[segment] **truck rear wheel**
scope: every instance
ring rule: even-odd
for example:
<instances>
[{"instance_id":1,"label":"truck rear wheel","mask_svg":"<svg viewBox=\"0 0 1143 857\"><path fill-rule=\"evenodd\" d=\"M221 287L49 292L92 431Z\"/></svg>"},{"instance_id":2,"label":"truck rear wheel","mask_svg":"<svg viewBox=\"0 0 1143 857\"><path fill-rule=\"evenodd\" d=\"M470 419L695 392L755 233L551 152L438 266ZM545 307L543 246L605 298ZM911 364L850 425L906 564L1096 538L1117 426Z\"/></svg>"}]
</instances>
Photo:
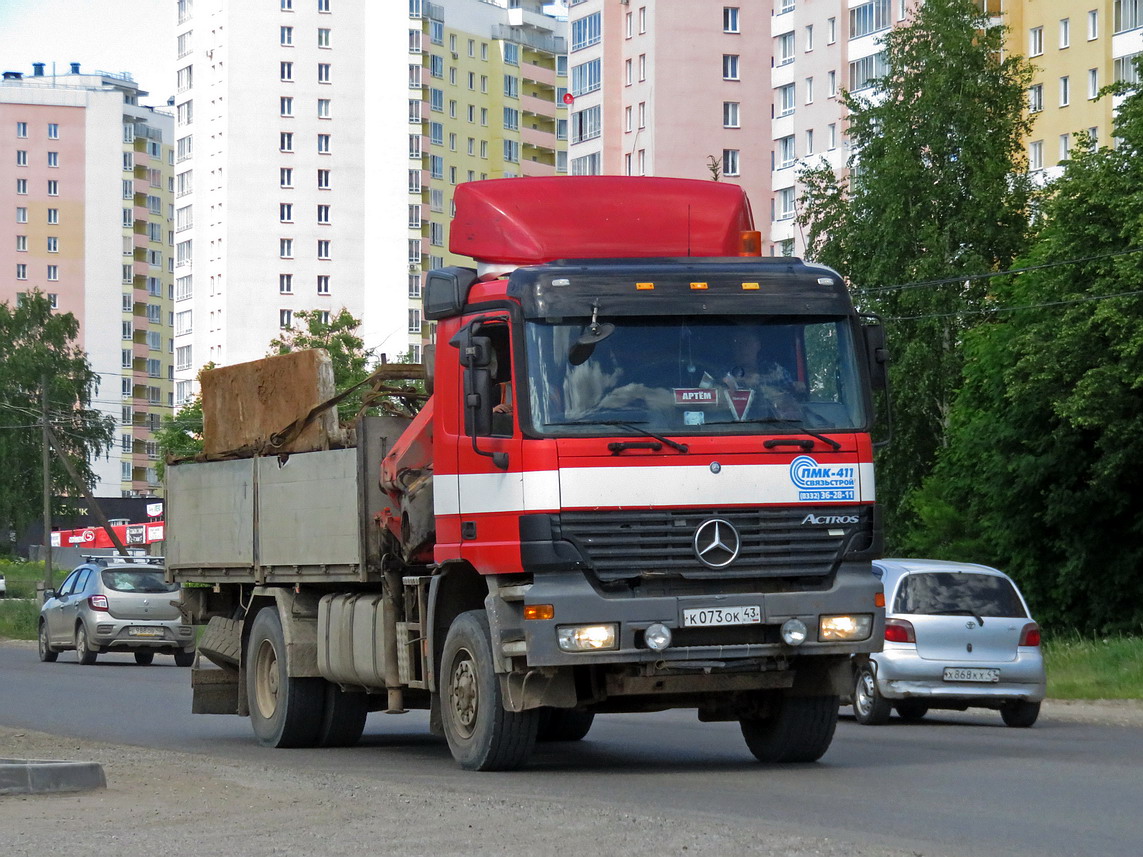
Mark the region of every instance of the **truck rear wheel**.
<instances>
[{"instance_id":1,"label":"truck rear wheel","mask_svg":"<svg viewBox=\"0 0 1143 857\"><path fill-rule=\"evenodd\" d=\"M577 741L583 739L589 732L595 716L594 712L579 711L574 709L542 708L537 738L541 742L560 742Z\"/></svg>"},{"instance_id":2,"label":"truck rear wheel","mask_svg":"<svg viewBox=\"0 0 1143 857\"><path fill-rule=\"evenodd\" d=\"M482 609L459 615L449 629L443 649L441 673L441 702L442 724L451 753L463 769L480 771L507 770L519 767L527 760L535 744L540 713L538 709L521 712L505 711L499 678L494 673L488 618Z\"/></svg>"},{"instance_id":3,"label":"truck rear wheel","mask_svg":"<svg viewBox=\"0 0 1143 857\"><path fill-rule=\"evenodd\" d=\"M247 650L246 681L252 727L259 742L264 746L284 748L315 746L321 725L324 699L323 679L288 677L286 647L280 618L275 607L265 607L256 614L251 630Z\"/></svg>"},{"instance_id":4,"label":"truck rear wheel","mask_svg":"<svg viewBox=\"0 0 1143 857\"><path fill-rule=\"evenodd\" d=\"M830 745L837 725L839 700L837 696L781 696L776 699L767 718L743 718L740 722L742 734L751 752L761 762L778 763L814 762L822 757Z\"/></svg>"},{"instance_id":5,"label":"truck rear wheel","mask_svg":"<svg viewBox=\"0 0 1143 857\"><path fill-rule=\"evenodd\" d=\"M324 704L322 718L317 740L317 747L347 747L355 745L362 735L369 709L367 695L362 692L344 692L336 684L326 681L324 691Z\"/></svg>"}]
</instances>

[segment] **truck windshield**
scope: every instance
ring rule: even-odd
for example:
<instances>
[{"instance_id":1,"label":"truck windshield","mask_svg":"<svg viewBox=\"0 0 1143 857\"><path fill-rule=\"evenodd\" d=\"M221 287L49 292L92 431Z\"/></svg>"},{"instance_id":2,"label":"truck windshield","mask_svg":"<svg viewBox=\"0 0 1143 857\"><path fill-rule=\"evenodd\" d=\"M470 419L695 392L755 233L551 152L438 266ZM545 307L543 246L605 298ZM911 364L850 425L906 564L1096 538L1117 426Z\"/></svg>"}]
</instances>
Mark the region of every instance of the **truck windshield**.
<instances>
[{"instance_id":1,"label":"truck windshield","mask_svg":"<svg viewBox=\"0 0 1143 857\"><path fill-rule=\"evenodd\" d=\"M856 367L851 325L847 318L819 318L713 316L695 320L661 317L607 318L608 325L591 337L586 320L530 321L526 324L527 388L534 430L542 435L585 435L639 433L639 429L685 435L863 430L867 425L865 402Z\"/></svg>"}]
</instances>

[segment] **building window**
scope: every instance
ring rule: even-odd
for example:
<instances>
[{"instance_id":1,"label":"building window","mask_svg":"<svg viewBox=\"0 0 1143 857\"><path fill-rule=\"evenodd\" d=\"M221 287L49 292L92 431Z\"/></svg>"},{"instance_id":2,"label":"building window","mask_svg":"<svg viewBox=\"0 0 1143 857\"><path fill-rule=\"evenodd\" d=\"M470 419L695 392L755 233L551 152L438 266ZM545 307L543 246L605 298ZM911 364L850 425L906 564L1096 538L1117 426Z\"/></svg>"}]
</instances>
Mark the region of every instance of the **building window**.
<instances>
[{"instance_id":1,"label":"building window","mask_svg":"<svg viewBox=\"0 0 1143 857\"><path fill-rule=\"evenodd\" d=\"M1043 169L1043 141L1032 141L1029 146L1029 166L1030 170L1035 171Z\"/></svg>"},{"instance_id":2,"label":"building window","mask_svg":"<svg viewBox=\"0 0 1143 857\"><path fill-rule=\"evenodd\" d=\"M292 46L293 42L293 27L289 26L280 26L280 44L284 46Z\"/></svg>"},{"instance_id":3,"label":"building window","mask_svg":"<svg viewBox=\"0 0 1143 857\"><path fill-rule=\"evenodd\" d=\"M729 54L724 54L722 58L723 79L728 80L739 80L739 55Z\"/></svg>"},{"instance_id":4,"label":"building window","mask_svg":"<svg viewBox=\"0 0 1143 857\"><path fill-rule=\"evenodd\" d=\"M280 80L284 82L289 82L293 81L293 62L283 61L280 64Z\"/></svg>"},{"instance_id":5,"label":"building window","mask_svg":"<svg viewBox=\"0 0 1143 857\"><path fill-rule=\"evenodd\" d=\"M28 134L27 133L27 122L21 122L16 123L17 134L17 138L27 138Z\"/></svg>"},{"instance_id":6,"label":"building window","mask_svg":"<svg viewBox=\"0 0 1143 857\"><path fill-rule=\"evenodd\" d=\"M600 89L601 85L601 64L602 60L597 58L572 67L571 72L571 85L570 89L573 95L577 96Z\"/></svg>"},{"instance_id":7,"label":"building window","mask_svg":"<svg viewBox=\"0 0 1143 857\"><path fill-rule=\"evenodd\" d=\"M1043 27L1034 27L1029 32L1029 56L1039 56L1043 54Z\"/></svg>"},{"instance_id":8,"label":"building window","mask_svg":"<svg viewBox=\"0 0 1143 857\"><path fill-rule=\"evenodd\" d=\"M46 242L46 248L48 253L59 253L59 237L47 237Z\"/></svg>"},{"instance_id":9,"label":"building window","mask_svg":"<svg viewBox=\"0 0 1143 857\"><path fill-rule=\"evenodd\" d=\"M318 99L317 104L317 114L318 118L328 119L331 115L331 99Z\"/></svg>"},{"instance_id":10,"label":"building window","mask_svg":"<svg viewBox=\"0 0 1143 857\"><path fill-rule=\"evenodd\" d=\"M1070 134L1066 133L1059 135L1059 156L1058 160L1062 162L1068 159L1070 152Z\"/></svg>"},{"instance_id":11,"label":"building window","mask_svg":"<svg viewBox=\"0 0 1143 857\"><path fill-rule=\"evenodd\" d=\"M49 208L47 211L47 223L52 225L60 223L59 216L59 210L55 208Z\"/></svg>"},{"instance_id":12,"label":"building window","mask_svg":"<svg viewBox=\"0 0 1143 857\"><path fill-rule=\"evenodd\" d=\"M16 235L16 248L17 252L27 252L27 235Z\"/></svg>"},{"instance_id":13,"label":"building window","mask_svg":"<svg viewBox=\"0 0 1143 857\"><path fill-rule=\"evenodd\" d=\"M601 106L595 106L572 114L571 121L571 142L576 143L597 138L601 135Z\"/></svg>"},{"instance_id":14,"label":"building window","mask_svg":"<svg viewBox=\"0 0 1143 857\"><path fill-rule=\"evenodd\" d=\"M282 238L280 241L280 258L286 259L293 257L293 239L287 238Z\"/></svg>"},{"instance_id":15,"label":"building window","mask_svg":"<svg viewBox=\"0 0 1143 857\"><path fill-rule=\"evenodd\" d=\"M323 296L327 296L331 294L330 285L330 275L317 275L317 294Z\"/></svg>"},{"instance_id":16,"label":"building window","mask_svg":"<svg viewBox=\"0 0 1143 857\"><path fill-rule=\"evenodd\" d=\"M48 139L59 139L59 125L56 123L48 123Z\"/></svg>"},{"instance_id":17,"label":"building window","mask_svg":"<svg viewBox=\"0 0 1143 857\"><path fill-rule=\"evenodd\" d=\"M408 332L413 333L421 333L421 311L418 309L411 309L408 310Z\"/></svg>"},{"instance_id":18,"label":"building window","mask_svg":"<svg viewBox=\"0 0 1143 857\"><path fill-rule=\"evenodd\" d=\"M571 22L571 51L574 52L595 44L601 40L601 15L598 11Z\"/></svg>"},{"instance_id":19,"label":"building window","mask_svg":"<svg viewBox=\"0 0 1143 857\"><path fill-rule=\"evenodd\" d=\"M795 150L795 137L792 135L777 139L776 166L779 169L787 168L794 165L796 157Z\"/></svg>"},{"instance_id":20,"label":"building window","mask_svg":"<svg viewBox=\"0 0 1143 857\"><path fill-rule=\"evenodd\" d=\"M723 102L723 126L727 128L736 128L740 127L740 102ZM630 115L628 112L628 126L627 130L630 130Z\"/></svg>"},{"instance_id":21,"label":"building window","mask_svg":"<svg viewBox=\"0 0 1143 857\"><path fill-rule=\"evenodd\" d=\"M723 175L728 176L736 176L740 175L739 150L735 149L724 149L722 162L723 168ZM639 172L642 174L642 167Z\"/></svg>"},{"instance_id":22,"label":"building window","mask_svg":"<svg viewBox=\"0 0 1143 857\"><path fill-rule=\"evenodd\" d=\"M317 43L319 48L329 48L331 45L331 30L328 28L319 28L317 32Z\"/></svg>"},{"instance_id":23,"label":"building window","mask_svg":"<svg viewBox=\"0 0 1143 857\"><path fill-rule=\"evenodd\" d=\"M293 152L293 132L280 132L280 151L285 152Z\"/></svg>"},{"instance_id":24,"label":"building window","mask_svg":"<svg viewBox=\"0 0 1143 857\"><path fill-rule=\"evenodd\" d=\"M293 98L291 97L285 96L280 98L280 115L284 117L289 117L293 116Z\"/></svg>"},{"instance_id":25,"label":"building window","mask_svg":"<svg viewBox=\"0 0 1143 857\"><path fill-rule=\"evenodd\" d=\"M291 188L293 185L293 168L280 168L280 187L285 188Z\"/></svg>"},{"instance_id":26,"label":"building window","mask_svg":"<svg viewBox=\"0 0 1143 857\"><path fill-rule=\"evenodd\" d=\"M1070 18L1065 18L1059 20L1059 37L1060 41L1059 46L1062 50L1070 46Z\"/></svg>"},{"instance_id":27,"label":"building window","mask_svg":"<svg viewBox=\"0 0 1143 857\"><path fill-rule=\"evenodd\" d=\"M796 93L794 84L788 84L778 88L777 111L777 116L781 117L794 113Z\"/></svg>"},{"instance_id":28,"label":"building window","mask_svg":"<svg viewBox=\"0 0 1143 857\"><path fill-rule=\"evenodd\" d=\"M791 219L795 216L794 197L794 188L790 187L781 189L777 191L777 220L786 220Z\"/></svg>"},{"instance_id":29,"label":"building window","mask_svg":"<svg viewBox=\"0 0 1143 857\"><path fill-rule=\"evenodd\" d=\"M293 274L287 273L279 274L279 290L280 294L292 294L293 290Z\"/></svg>"},{"instance_id":30,"label":"building window","mask_svg":"<svg viewBox=\"0 0 1143 857\"><path fill-rule=\"evenodd\" d=\"M1063 76L1059 78L1059 89L1060 107L1069 106L1070 102L1070 76Z\"/></svg>"},{"instance_id":31,"label":"building window","mask_svg":"<svg viewBox=\"0 0 1143 857\"><path fill-rule=\"evenodd\" d=\"M795 56L795 33L791 31L780 35L775 38L776 45L775 58L776 65L781 66L794 62Z\"/></svg>"},{"instance_id":32,"label":"building window","mask_svg":"<svg viewBox=\"0 0 1143 857\"><path fill-rule=\"evenodd\" d=\"M331 64L327 63L319 63L317 67L317 78L319 83L326 84L331 83Z\"/></svg>"},{"instance_id":33,"label":"building window","mask_svg":"<svg viewBox=\"0 0 1143 857\"><path fill-rule=\"evenodd\" d=\"M292 203L280 203L280 222L287 223L293 221L293 207Z\"/></svg>"},{"instance_id":34,"label":"building window","mask_svg":"<svg viewBox=\"0 0 1143 857\"><path fill-rule=\"evenodd\" d=\"M330 206L327 204L317 205L317 223L323 225L330 225Z\"/></svg>"},{"instance_id":35,"label":"building window","mask_svg":"<svg viewBox=\"0 0 1143 857\"><path fill-rule=\"evenodd\" d=\"M728 33L740 33L739 11L739 7L723 7L723 32Z\"/></svg>"},{"instance_id":36,"label":"building window","mask_svg":"<svg viewBox=\"0 0 1143 857\"><path fill-rule=\"evenodd\" d=\"M19 195L27 195L28 181L26 178L17 178L16 183L16 193Z\"/></svg>"},{"instance_id":37,"label":"building window","mask_svg":"<svg viewBox=\"0 0 1143 857\"><path fill-rule=\"evenodd\" d=\"M882 77L887 73L887 69L883 53L878 53L849 63L850 91L857 91L874 87L878 79Z\"/></svg>"},{"instance_id":38,"label":"building window","mask_svg":"<svg viewBox=\"0 0 1143 857\"><path fill-rule=\"evenodd\" d=\"M319 169L317 172L317 185L318 189L330 189L331 185L330 175L331 171L328 169Z\"/></svg>"},{"instance_id":39,"label":"building window","mask_svg":"<svg viewBox=\"0 0 1143 857\"><path fill-rule=\"evenodd\" d=\"M319 154L330 154L330 142L331 134L317 134L317 148Z\"/></svg>"},{"instance_id":40,"label":"building window","mask_svg":"<svg viewBox=\"0 0 1143 857\"><path fill-rule=\"evenodd\" d=\"M28 162L27 151L25 150L16 150L16 166L27 166Z\"/></svg>"},{"instance_id":41,"label":"building window","mask_svg":"<svg viewBox=\"0 0 1143 857\"><path fill-rule=\"evenodd\" d=\"M1087 29L1087 36L1088 40L1093 40L1097 39L1099 34L1098 19L1098 10L1089 10L1087 17L1088 26Z\"/></svg>"},{"instance_id":42,"label":"building window","mask_svg":"<svg viewBox=\"0 0 1143 857\"><path fill-rule=\"evenodd\" d=\"M1094 99L1098 97L1099 89L1099 85L1098 68L1093 68L1088 71L1088 99Z\"/></svg>"},{"instance_id":43,"label":"building window","mask_svg":"<svg viewBox=\"0 0 1143 857\"><path fill-rule=\"evenodd\" d=\"M47 166L50 168L59 168L59 153L55 151L49 151L47 154Z\"/></svg>"},{"instance_id":44,"label":"building window","mask_svg":"<svg viewBox=\"0 0 1143 857\"><path fill-rule=\"evenodd\" d=\"M27 280L27 264L23 263L17 263L16 268L16 280Z\"/></svg>"},{"instance_id":45,"label":"building window","mask_svg":"<svg viewBox=\"0 0 1143 857\"><path fill-rule=\"evenodd\" d=\"M1036 84L1029 87L1028 91L1029 99L1029 112L1034 113L1039 112L1043 110L1043 84Z\"/></svg>"},{"instance_id":46,"label":"building window","mask_svg":"<svg viewBox=\"0 0 1143 857\"><path fill-rule=\"evenodd\" d=\"M16 207L16 223L28 223L27 211L27 207Z\"/></svg>"},{"instance_id":47,"label":"building window","mask_svg":"<svg viewBox=\"0 0 1143 857\"><path fill-rule=\"evenodd\" d=\"M515 131L519 130L520 112L517 108L504 107L503 110L503 126L505 130Z\"/></svg>"},{"instance_id":48,"label":"building window","mask_svg":"<svg viewBox=\"0 0 1143 857\"><path fill-rule=\"evenodd\" d=\"M887 29L891 24L891 17L890 0L875 0L850 9L850 39L855 39L876 32Z\"/></svg>"},{"instance_id":49,"label":"building window","mask_svg":"<svg viewBox=\"0 0 1143 857\"><path fill-rule=\"evenodd\" d=\"M288 309L281 309L279 312L279 325L280 329L290 329L292 326L292 310Z\"/></svg>"},{"instance_id":50,"label":"building window","mask_svg":"<svg viewBox=\"0 0 1143 857\"><path fill-rule=\"evenodd\" d=\"M330 247L331 243L329 239L321 239L317 241L317 258L320 260L329 260L331 257L330 253L331 253Z\"/></svg>"}]
</instances>

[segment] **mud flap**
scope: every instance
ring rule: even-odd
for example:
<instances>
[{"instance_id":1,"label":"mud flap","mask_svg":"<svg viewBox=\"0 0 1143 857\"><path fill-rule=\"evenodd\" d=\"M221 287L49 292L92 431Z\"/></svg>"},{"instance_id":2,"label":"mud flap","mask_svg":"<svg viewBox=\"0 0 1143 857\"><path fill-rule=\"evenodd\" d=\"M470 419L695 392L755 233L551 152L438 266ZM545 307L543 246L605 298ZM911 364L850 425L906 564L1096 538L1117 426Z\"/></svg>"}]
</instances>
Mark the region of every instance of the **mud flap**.
<instances>
[{"instance_id":1,"label":"mud flap","mask_svg":"<svg viewBox=\"0 0 1143 857\"><path fill-rule=\"evenodd\" d=\"M514 712L520 712L540 707L571 708L577 704L574 676L570 669L560 669L550 673L539 670L532 670L499 675L505 709Z\"/></svg>"}]
</instances>

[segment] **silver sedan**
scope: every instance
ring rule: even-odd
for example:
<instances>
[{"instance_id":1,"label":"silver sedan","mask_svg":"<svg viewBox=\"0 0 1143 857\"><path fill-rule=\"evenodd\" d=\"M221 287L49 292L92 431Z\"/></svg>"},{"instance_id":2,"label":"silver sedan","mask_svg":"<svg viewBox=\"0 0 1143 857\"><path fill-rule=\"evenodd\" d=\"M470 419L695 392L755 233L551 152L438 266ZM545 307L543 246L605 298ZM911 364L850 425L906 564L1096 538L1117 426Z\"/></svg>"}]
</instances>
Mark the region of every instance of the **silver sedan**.
<instances>
[{"instance_id":1,"label":"silver sedan","mask_svg":"<svg viewBox=\"0 0 1143 857\"><path fill-rule=\"evenodd\" d=\"M883 651L855 660L852 701L855 717L861 724L878 725L888 721L893 710L904 720L919 720L931 709L967 710L971 706L998 710L1006 726L1029 727L1036 721L1047 688L1039 628L1014 582L999 570L981 565L921 559L887 559L874 562L874 572L883 580L886 602L885 642Z\"/></svg>"}]
</instances>

